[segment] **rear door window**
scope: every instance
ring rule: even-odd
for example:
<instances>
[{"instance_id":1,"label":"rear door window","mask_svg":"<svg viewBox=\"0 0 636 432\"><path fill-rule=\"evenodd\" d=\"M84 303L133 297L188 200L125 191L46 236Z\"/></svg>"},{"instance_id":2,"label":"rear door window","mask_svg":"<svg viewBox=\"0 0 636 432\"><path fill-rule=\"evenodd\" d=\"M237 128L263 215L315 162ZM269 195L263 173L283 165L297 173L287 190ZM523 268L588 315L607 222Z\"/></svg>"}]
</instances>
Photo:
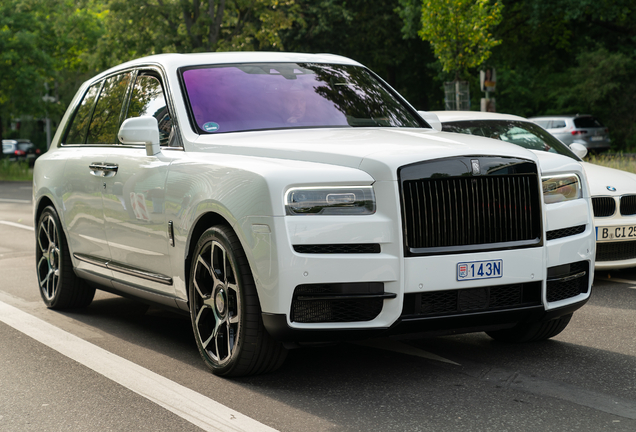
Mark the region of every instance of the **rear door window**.
<instances>
[{"instance_id":1,"label":"rear door window","mask_svg":"<svg viewBox=\"0 0 636 432\"><path fill-rule=\"evenodd\" d=\"M87 136L86 143L91 144L112 144L118 142L117 137L123 105L131 78L131 72L114 76L105 80L96 106L92 118Z\"/></svg>"},{"instance_id":2,"label":"rear door window","mask_svg":"<svg viewBox=\"0 0 636 432\"><path fill-rule=\"evenodd\" d=\"M563 120L553 120L551 126L551 128L557 129L566 127L566 122Z\"/></svg>"},{"instance_id":3,"label":"rear door window","mask_svg":"<svg viewBox=\"0 0 636 432\"><path fill-rule=\"evenodd\" d=\"M85 144L86 136L95 103L101 86L101 82L89 87L80 104L75 114L66 137L65 144Z\"/></svg>"}]
</instances>

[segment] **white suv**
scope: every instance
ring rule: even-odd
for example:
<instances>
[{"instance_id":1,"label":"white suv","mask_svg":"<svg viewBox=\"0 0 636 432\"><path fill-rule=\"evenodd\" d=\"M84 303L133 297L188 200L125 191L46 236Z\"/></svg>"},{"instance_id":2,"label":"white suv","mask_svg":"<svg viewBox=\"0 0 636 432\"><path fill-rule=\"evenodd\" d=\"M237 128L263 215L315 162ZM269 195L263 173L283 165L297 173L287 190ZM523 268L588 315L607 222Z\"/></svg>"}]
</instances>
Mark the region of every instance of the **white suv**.
<instances>
[{"instance_id":1,"label":"white suv","mask_svg":"<svg viewBox=\"0 0 636 432\"><path fill-rule=\"evenodd\" d=\"M201 357L214 373L228 377L274 371L284 360L287 349L305 343L367 338L409 332L433 334L482 331L503 342L550 339L564 329L571 317L590 297L594 263L594 242L589 194L578 163L565 166L566 175L543 191L537 154L517 146L480 137L443 133L429 126L440 124L434 115L419 113L377 76L357 62L340 56L261 52L257 53L169 54L139 59L110 69L82 85L59 126L49 151L35 161L34 178L37 273L42 300L51 308L86 307L98 288L189 313ZM561 202L561 212L578 214L574 225L584 231L563 241L561 253L576 265L549 267L543 196Z\"/></svg>"}]
</instances>

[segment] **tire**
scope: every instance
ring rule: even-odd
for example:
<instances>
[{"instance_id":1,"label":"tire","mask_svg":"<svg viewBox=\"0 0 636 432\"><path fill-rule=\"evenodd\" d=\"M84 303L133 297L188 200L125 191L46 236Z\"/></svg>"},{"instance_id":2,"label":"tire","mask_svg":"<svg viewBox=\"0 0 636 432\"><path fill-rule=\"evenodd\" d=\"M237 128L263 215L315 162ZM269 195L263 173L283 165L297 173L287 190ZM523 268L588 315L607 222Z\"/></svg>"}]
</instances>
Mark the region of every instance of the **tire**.
<instances>
[{"instance_id":1,"label":"tire","mask_svg":"<svg viewBox=\"0 0 636 432\"><path fill-rule=\"evenodd\" d=\"M234 377L271 372L280 367L286 358L287 350L278 342L272 339L265 329L262 320L260 306L253 277L238 238L232 230L224 226L215 226L204 232L197 243L191 264L189 286L190 315L197 347L207 367L217 376Z\"/></svg>"},{"instance_id":2,"label":"tire","mask_svg":"<svg viewBox=\"0 0 636 432\"><path fill-rule=\"evenodd\" d=\"M549 321L526 324L521 324L509 329L485 332L492 338L498 341L510 343L519 343L545 340L554 337L563 331L568 326L573 314L569 314Z\"/></svg>"},{"instance_id":3,"label":"tire","mask_svg":"<svg viewBox=\"0 0 636 432\"><path fill-rule=\"evenodd\" d=\"M95 289L88 286L85 281L77 277L74 271L67 242L57 213L51 205L44 209L39 218L36 231L36 270L40 293L44 302L48 308L55 309L79 308L88 306L93 300L95 293Z\"/></svg>"}]
</instances>

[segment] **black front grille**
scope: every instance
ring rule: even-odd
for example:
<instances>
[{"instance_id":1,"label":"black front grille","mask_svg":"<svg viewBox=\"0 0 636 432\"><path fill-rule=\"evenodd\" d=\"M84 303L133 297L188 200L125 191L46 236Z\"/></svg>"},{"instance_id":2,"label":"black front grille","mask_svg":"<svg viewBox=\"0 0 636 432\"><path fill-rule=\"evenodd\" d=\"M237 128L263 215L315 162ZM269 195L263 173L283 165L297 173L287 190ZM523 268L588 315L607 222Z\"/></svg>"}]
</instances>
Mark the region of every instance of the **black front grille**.
<instances>
[{"instance_id":1,"label":"black front grille","mask_svg":"<svg viewBox=\"0 0 636 432\"><path fill-rule=\"evenodd\" d=\"M507 285L431 292L405 294L402 317L417 316L437 316L463 314L486 311L507 309L541 305L541 281L528 283Z\"/></svg>"},{"instance_id":2,"label":"black front grille","mask_svg":"<svg viewBox=\"0 0 636 432\"><path fill-rule=\"evenodd\" d=\"M293 247L296 252L307 254L357 254L380 253L381 249L379 244L315 244L313 245L294 245Z\"/></svg>"},{"instance_id":3,"label":"black front grille","mask_svg":"<svg viewBox=\"0 0 636 432\"><path fill-rule=\"evenodd\" d=\"M594 216L597 217L606 217L611 216L615 213L616 209L616 204L614 198L610 197L593 197L592 200Z\"/></svg>"},{"instance_id":4,"label":"black front grille","mask_svg":"<svg viewBox=\"0 0 636 432\"><path fill-rule=\"evenodd\" d=\"M636 214L636 195L627 195L621 197L620 204L620 211L621 215L625 216L632 215Z\"/></svg>"},{"instance_id":5,"label":"black front grille","mask_svg":"<svg viewBox=\"0 0 636 432\"><path fill-rule=\"evenodd\" d=\"M566 299L577 296L582 293L587 293L589 285L589 261L582 261L556 267L548 268L547 295L548 302L552 302Z\"/></svg>"},{"instance_id":6,"label":"black front grille","mask_svg":"<svg viewBox=\"0 0 636 432\"><path fill-rule=\"evenodd\" d=\"M570 227L562 229L549 231L546 234L547 240L552 240L561 238L580 234L585 231L586 225L579 225L581 226Z\"/></svg>"},{"instance_id":7,"label":"black front grille","mask_svg":"<svg viewBox=\"0 0 636 432\"><path fill-rule=\"evenodd\" d=\"M384 293L384 283L343 283L341 284L310 284L297 286L293 295L290 318L291 322L309 323L346 322L369 321L375 319L382 310L384 299L394 298L395 294Z\"/></svg>"},{"instance_id":8,"label":"black front grille","mask_svg":"<svg viewBox=\"0 0 636 432\"><path fill-rule=\"evenodd\" d=\"M605 261L616 261L627 260L636 258L636 241L625 241L623 242L605 242L597 243L596 248L596 261L600 262Z\"/></svg>"},{"instance_id":9,"label":"black front grille","mask_svg":"<svg viewBox=\"0 0 636 432\"><path fill-rule=\"evenodd\" d=\"M428 253L425 250L417 251L416 249L431 249L429 253L439 253L433 248L443 248L472 245L482 245L528 241L538 243L541 237L541 218L537 180L535 174L519 174L517 175L450 178L432 178L408 180L403 182L403 198L406 246L413 253Z\"/></svg>"}]
</instances>

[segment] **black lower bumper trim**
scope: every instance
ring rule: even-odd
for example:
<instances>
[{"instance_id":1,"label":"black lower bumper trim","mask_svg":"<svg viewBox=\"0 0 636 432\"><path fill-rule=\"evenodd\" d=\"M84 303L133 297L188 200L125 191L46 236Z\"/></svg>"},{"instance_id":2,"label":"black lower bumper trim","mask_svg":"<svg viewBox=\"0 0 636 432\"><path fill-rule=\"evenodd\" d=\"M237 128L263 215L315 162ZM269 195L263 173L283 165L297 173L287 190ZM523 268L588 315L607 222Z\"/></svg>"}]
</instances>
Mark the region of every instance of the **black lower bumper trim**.
<instances>
[{"instance_id":1,"label":"black lower bumper trim","mask_svg":"<svg viewBox=\"0 0 636 432\"><path fill-rule=\"evenodd\" d=\"M560 308L547 311L541 306L535 306L505 310L481 312L448 316L423 318L419 317L407 318L401 318L389 328L377 328L355 329L349 328L327 329L300 329L289 327L286 314L262 314L263 322L267 330L273 338L282 342L324 342L360 340L377 337L413 333L417 333L423 337L453 334L458 334L494 330L512 327L522 322L537 322L551 320L574 312L586 303L588 299Z\"/></svg>"}]
</instances>

